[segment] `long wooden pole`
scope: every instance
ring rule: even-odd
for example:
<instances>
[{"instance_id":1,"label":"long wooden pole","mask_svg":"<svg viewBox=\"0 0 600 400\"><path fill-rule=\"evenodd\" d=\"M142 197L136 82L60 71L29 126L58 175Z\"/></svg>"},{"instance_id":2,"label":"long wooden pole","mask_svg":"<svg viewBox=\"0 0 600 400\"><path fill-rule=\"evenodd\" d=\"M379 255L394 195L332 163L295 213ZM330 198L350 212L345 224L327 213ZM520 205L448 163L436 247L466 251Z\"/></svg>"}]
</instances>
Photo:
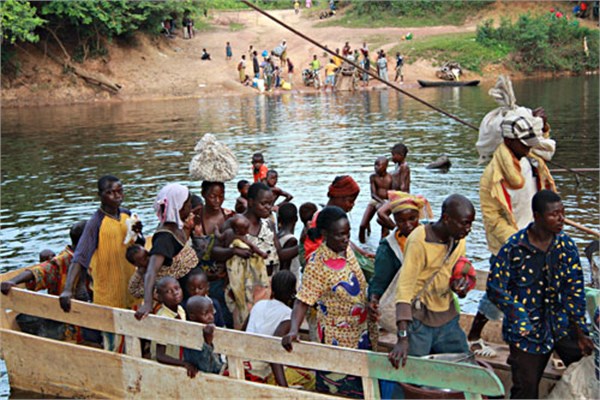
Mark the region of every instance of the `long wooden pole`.
<instances>
[{"instance_id":1,"label":"long wooden pole","mask_svg":"<svg viewBox=\"0 0 600 400\"><path fill-rule=\"evenodd\" d=\"M374 79L399 92L428 107L477 131L479 128L469 122L462 119L414 95L387 81L382 79L376 74L371 71L365 70L356 63L341 55L336 53L332 50L283 22L278 19L247 0L239 0L244 4L277 23L293 33L306 40L333 56L337 57L352 65L361 72L369 75ZM594 180L598 182L598 178L587 175L564 166L559 165L554 162L548 162L570 172L588 179Z\"/></svg>"},{"instance_id":2,"label":"long wooden pole","mask_svg":"<svg viewBox=\"0 0 600 400\"><path fill-rule=\"evenodd\" d=\"M594 235L598 237L600 237L600 232L597 231L586 227L578 223L567 218L564 219L565 223L578 229L589 234Z\"/></svg>"},{"instance_id":3,"label":"long wooden pole","mask_svg":"<svg viewBox=\"0 0 600 400\"><path fill-rule=\"evenodd\" d=\"M247 0L240 0L240 1L261 14L287 29L293 33L315 45L331 55L339 58L352 65L360 71L367 74L387 86L441 113L477 131L478 127L440 108L429 103L391 83L382 79L376 74L369 70L365 70L353 61L341 55L336 53L327 47L322 45L318 42L300 32L266 12L254 4L251 3ZM566 223L583 231L600 237L600 233L588 228L569 219L565 219ZM555 165L575 174L594 180L598 181L598 178L579 173L570 168L553 163Z\"/></svg>"}]
</instances>

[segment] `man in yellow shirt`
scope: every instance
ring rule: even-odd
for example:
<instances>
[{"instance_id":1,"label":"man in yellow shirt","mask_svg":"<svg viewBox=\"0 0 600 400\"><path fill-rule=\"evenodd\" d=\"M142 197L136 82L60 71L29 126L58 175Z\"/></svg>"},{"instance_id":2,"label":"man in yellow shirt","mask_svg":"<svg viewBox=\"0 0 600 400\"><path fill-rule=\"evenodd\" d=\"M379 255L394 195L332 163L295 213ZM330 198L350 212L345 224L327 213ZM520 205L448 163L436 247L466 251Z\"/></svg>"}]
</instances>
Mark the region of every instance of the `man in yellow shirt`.
<instances>
[{"instance_id":1,"label":"man in yellow shirt","mask_svg":"<svg viewBox=\"0 0 600 400\"><path fill-rule=\"evenodd\" d=\"M326 77L324 87L325 90L327 90L327 87L330 86L332 91L334 90L335 82L335 78L337 67L333 59L330 59L328 64L325 65L325 73Z\"/></svg>"},{"instance_id":2,"label":"man in yellow shirt","mask_svg":"<svg viewBox=\"0 0 600 400\"><path fill-rule=\"evenodd\" d=\"M455 307L453 292L464 298L468 284L464 278L449 284L453 269L460 257L465 255L465 237L469 234L475 215L474 205L465 197L456 193L446 198L442 206L442 214L440 219L434 223L420 226L413 231L407 240L403 266L400 272L396 301L396 313L398 342L388 356L392 365L397 369L400 364L404 367L408 355L417 356L440 353L465 353L469 351L466 337L459 325L459 315Z\"/></svg>"}]
</instances>

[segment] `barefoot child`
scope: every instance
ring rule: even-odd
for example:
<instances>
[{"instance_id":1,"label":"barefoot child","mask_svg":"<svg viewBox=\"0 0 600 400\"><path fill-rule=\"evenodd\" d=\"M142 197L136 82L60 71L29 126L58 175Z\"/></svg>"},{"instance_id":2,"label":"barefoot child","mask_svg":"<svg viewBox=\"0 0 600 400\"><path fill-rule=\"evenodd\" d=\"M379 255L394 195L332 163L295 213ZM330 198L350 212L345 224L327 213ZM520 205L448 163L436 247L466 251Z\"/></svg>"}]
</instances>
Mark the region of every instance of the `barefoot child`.
<instances>
[{"instance_id":1,"label":"barefoot child","mask_svg":"<svg viewBox=\"0 0 600 400\"><path fill-rule=\"evenodd\" d=\"M387 191L391 189L392 183L392 176L387 173L388 161L387 157L378 157L375 162L374 167L375 173L370 176L371 197L372 199L369 203L364 213L359 232L359 241L364 244L366 241L365 233L370 234L370 222L377 210L387 199ZM387 235L387 228L382 228L382 236Z\"/></svg>"},{"instance_id":2,"label":"barefoot child","mask_svg":"<svg viewBox=\"0 0 600 400\"><path fill-rule=\"evenodd\" d=\"M215 325L219 327L225 327L225 323L223 318L221 306L217 299L209 297L208 292L209 294L210 284L206 272L200 268L195 268L188 274L185 286L184 301L182 305L189 317L189 310L188 303L190 299L195 296L200 296L207 297L213 302L214 312L215 310L214 321Z\"/></svg>"},{"instance_id":3,"label":"barefoot child","mask_svg":"<svg viewBox=\"0 0 600 400\"><path fill-rule=\"evenodd\" d=\"M236 200L235 209L236 213L242 214L246 211L247 207L247 195L250 184L247 180L240 180L237 184L237 188L240 195Z\"/></svg>"},{"instance_id":4,"label":"barefoot child","mask_svg":"<svg viewBox=\"0 0 600 400\"><path fill-rule=\"evenodd\" d=\"M185 321L186 315L181 303L183 299L183 293L178 281L175 278L167 276L159 279L155 286L156 295L160 304L159 307L154 314L158 316L177 319ZM184 367L188 372L188 376L193 377L197 371L196 366L183 360L183 350L180 346L159 344L153 341L151 345L151 349L152 359L164 364Z\"/></svg>"},{"instance_id":5,"label":"barefoot child","mask_svg":"<svg viewBox=\"0 0 600 400\"><path fill-rule=\"evenodd\" d=\"M280 188L276 186L278 181L278 172L274 170L268 170L266 178L266 183L270 188L274 195L274 199L273 206L275 202L279 197L283 197L286 199L280 203L277 207L278 207L285 203L289 202L293 199L292 195L284 191Z\"/></svg>"},{"instance_id":6,"label":"barefoot child","mask_svg":"<svg viewBox=\"0 0 600 400\"><path fill-rule=\"evenodd\" d=\"M409 194L410 184L410 170L406 161L406 157L408 153L408 149L403 143L398 143L392 147L391 152L392 156L392 160L396 165L395 171L392 174L392 185L391 190L401 191Z\"/></svg>"},{"instance_id":7,"label":"barefoot child","mask_svg":"<svg viewBox=\"0 0 600 400\"><path fill-rule=\"evenodd\" d=\"M254 183L258 182L262 182L266 179L268 168L265 164L263 155L259 152L260 153L256 153L252 156L253 178Z\"/></svg>"},{"instance_id":8,"label":"barefoot child","mask_svg":"<svg viewBox=\"0 0 600 400\"><path fill-rule=\"evenodd\" d=\"M212 301L208 297L195 295L189 299L187 304L189 321L197 323L206 324L203 328L203 336L204 342L201 350L183 348L184 362L192 366L193 370L188 369L188 376L195 377L197 371L219 374L222 369L223 365L218 356L214 352L213 339L215 327L214 322L214 310Z\"/></svg>"}]
</instances>

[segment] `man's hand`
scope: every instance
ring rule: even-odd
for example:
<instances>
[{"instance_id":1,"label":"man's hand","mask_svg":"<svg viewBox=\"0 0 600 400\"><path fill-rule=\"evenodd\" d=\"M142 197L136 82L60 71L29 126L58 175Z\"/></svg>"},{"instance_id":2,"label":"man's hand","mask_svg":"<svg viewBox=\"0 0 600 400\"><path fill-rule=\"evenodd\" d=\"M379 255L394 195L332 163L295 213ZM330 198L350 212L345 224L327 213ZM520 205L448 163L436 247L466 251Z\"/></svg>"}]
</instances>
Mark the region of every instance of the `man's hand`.
<instances>
[{"instance_id":1,"label":"man's hand","mask_svg":"<svg viewBox=\"0 0 600 400\"><path fill-rule=\"evenodd\" d=\"M291 352L293 349L292 343L295 342L300 342L299 338L297 333L293 333L291 332L286 335L282 337L282 342L281 340L282 345L286 351Z\"/></svg>"},{"instance_id":2,"label":"man's hand","mask_svg":"<svg viewBox=\"0 0 600 400\"><path fill-rule=\"evenodd\" d=\"M402 368L404 368L406 364L408 353L409 348L408 337L404 338L399 338L396 344L392 350L388 355L388 358L390 362L395 369L398 369L401 363Z\"/></svg>"},{"instance_id":3,"label":"man's hand","mask_svg":"<svg viewBox=\"0 0 600 400\"><path fill-rule=\"evenodd\" d=\"M460 297L458 298L465 298L467 294L468 290L469 283L467 278L465 276L461 278L453 281L451 285L450 284L450 289L454 292Z\"/></svg>"},{"instance_id":4,"label":"man's hand","mask_svg":"<svg viewBox=\"0 0 600 400\"><path fill-rule=\"evenodd\" d=\"M0 284L0 290L2 294L7 295L8 295L12 287L16 286L16 284L9 280L10 281L5 281Z\"/></svg>"},{"instance_id":5,"label":"man's hand","mask_svg":"<svg viewBox=\"0 0 600 400\"><path fill-rule=\"evenodd\" d=\"M135 312L135 317L137 320L141 320L145 318L150 314L151 310L151 304L147 304L145 303Z\"/></svg>"},{"instance_id":6,"label":"man's hand","mask_svg":"<svg viewBox=\"0 0 600 400\"><path fill-rule=\"evenodd\" d=\"M64 289L59 297L59 301L60 305L64 312L70 312L71 308L71 304L72 292L69 290Z\"/></svg>"}]
</instances>

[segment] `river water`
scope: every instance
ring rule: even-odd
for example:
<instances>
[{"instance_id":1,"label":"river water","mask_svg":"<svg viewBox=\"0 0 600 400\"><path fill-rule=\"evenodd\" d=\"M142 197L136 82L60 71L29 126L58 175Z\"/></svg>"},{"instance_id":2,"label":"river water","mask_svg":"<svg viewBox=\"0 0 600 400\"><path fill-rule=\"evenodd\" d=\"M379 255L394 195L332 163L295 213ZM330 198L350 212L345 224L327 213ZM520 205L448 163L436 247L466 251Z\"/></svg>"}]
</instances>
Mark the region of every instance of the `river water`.
<instances>
[{"instance_id":1,"label":"river water","mask_svg":"<svg viewBox=\"0 0 600 400\"><path fill-rule=\"evenodd\" d=\"M36 263L40 249L49 248L58 253L68 242L68 228L72 223L89 217L98 206L95 187L97 178L105 174L117 175L124 182L126 194L125 206L138 213L145 224L145 232L150 234L157 221L152 212L152 202L160 187L169 182L183 182L199 193L200 183L189 180L188 166L196 142L206 133L212 133L234 151L240 163L239 179L251 179L250 159L253 152L262 151L268 166L279 171L279 186L295 196L294 201L298 206L304 202L326 203L327 186L336 175L351 174L363 188L351 216L352 234L355 241L360 220L369 198L369 179L376 156L389 155L389 149L395 142L404 142L409 148L408 160L412 173L411 192L425 195L430 201L437 218L443 198L452 193L460 193L470 198L479 210L478 185L483 166L478 166L475 145L478 133L390 89L367 92L305 95L289 93L278 96L248 96L162 102L86 105L2 110L0 243L0 272ZM545 80L527 80L514 83L518 103L533 108L541 105L546 109L557 146L555 162L572 167L599 167L599 80L596 76ZM472 88L411 89L418 96L478 126L484 115L497 106L487 94L490 85ZM595 229L599 226L597 181L581 179L579 185L572 174L556 172L555 177L570 218ZM485 268L488 255L479 211L472 232L468 238L468 256L481 268ZM452 167L447 174L426 169L426 165L445 154L452 160ZM227 184L225 206L233 207L237 193L234 181ZM582 248L591 238L567 226L566 230ZM373 233L367 245L373 250L377 246L379 231L373 221ZM9 393L4 375L0 381L0 397Z\"/></svg>"},{"instance_id":2,"label":"river water","mask_svg":"<svg viewBox=\"0 0 600 400\"><path fill-rule=\"evenodd\" d=\"M279 186L296 196L293 201L298 205L306 201L325 204L327 187L336 175L351 174L363 189L351 214L352 234L356 238L361 217L369 198L369 179L376 156L389 154L390 146L402 140L409 148L408 160L412 173L411 192L425 195L430 201L437 218L443 198L452 193L461 193L470 198L479 211L478 184L484 166L478 166L475 145L477 132L389 89L366 92L306 95L289 93L279 96L248 96L176 101L13 109L2 109L0 272L35 263L40 249L49 248L58 253L68 241L68 227L74 222L89 217L98 205L95 186L98 177L109 173L120 177L125 184L126 206L141 216L148 234L156 223L151 204L160 187L169 182L182 182L199 192L200 182L190 181L187 168L196 142L204 133L212 133L234 151L240 163L239 179L251 179L250 159L253 152L263 151L267 165L279 171ZM557 146L555 162L573 167L598 167L599 163L599 79L588 77L519 81L514 83L518 104L546 109ZM411 89L418 96L478 126L484 115L497 106L487 94L490 85L472 88ZM557 173L555 177L570 218L594 228L598 227L598 182L582 179L578 186L573 174ZM468 244L468 255L483 268L488 255L480 213L478 213ZM445 153L452 160L452 167L447 174L425 169L426 165ZM234 180L227 185L225 206L233 206L237 193ZM582 245L590 238L567 226L567 231ZM373 233L367 245L373 249L377 246L379 231L373 221Z\"/></svg>"}]
</instances>

